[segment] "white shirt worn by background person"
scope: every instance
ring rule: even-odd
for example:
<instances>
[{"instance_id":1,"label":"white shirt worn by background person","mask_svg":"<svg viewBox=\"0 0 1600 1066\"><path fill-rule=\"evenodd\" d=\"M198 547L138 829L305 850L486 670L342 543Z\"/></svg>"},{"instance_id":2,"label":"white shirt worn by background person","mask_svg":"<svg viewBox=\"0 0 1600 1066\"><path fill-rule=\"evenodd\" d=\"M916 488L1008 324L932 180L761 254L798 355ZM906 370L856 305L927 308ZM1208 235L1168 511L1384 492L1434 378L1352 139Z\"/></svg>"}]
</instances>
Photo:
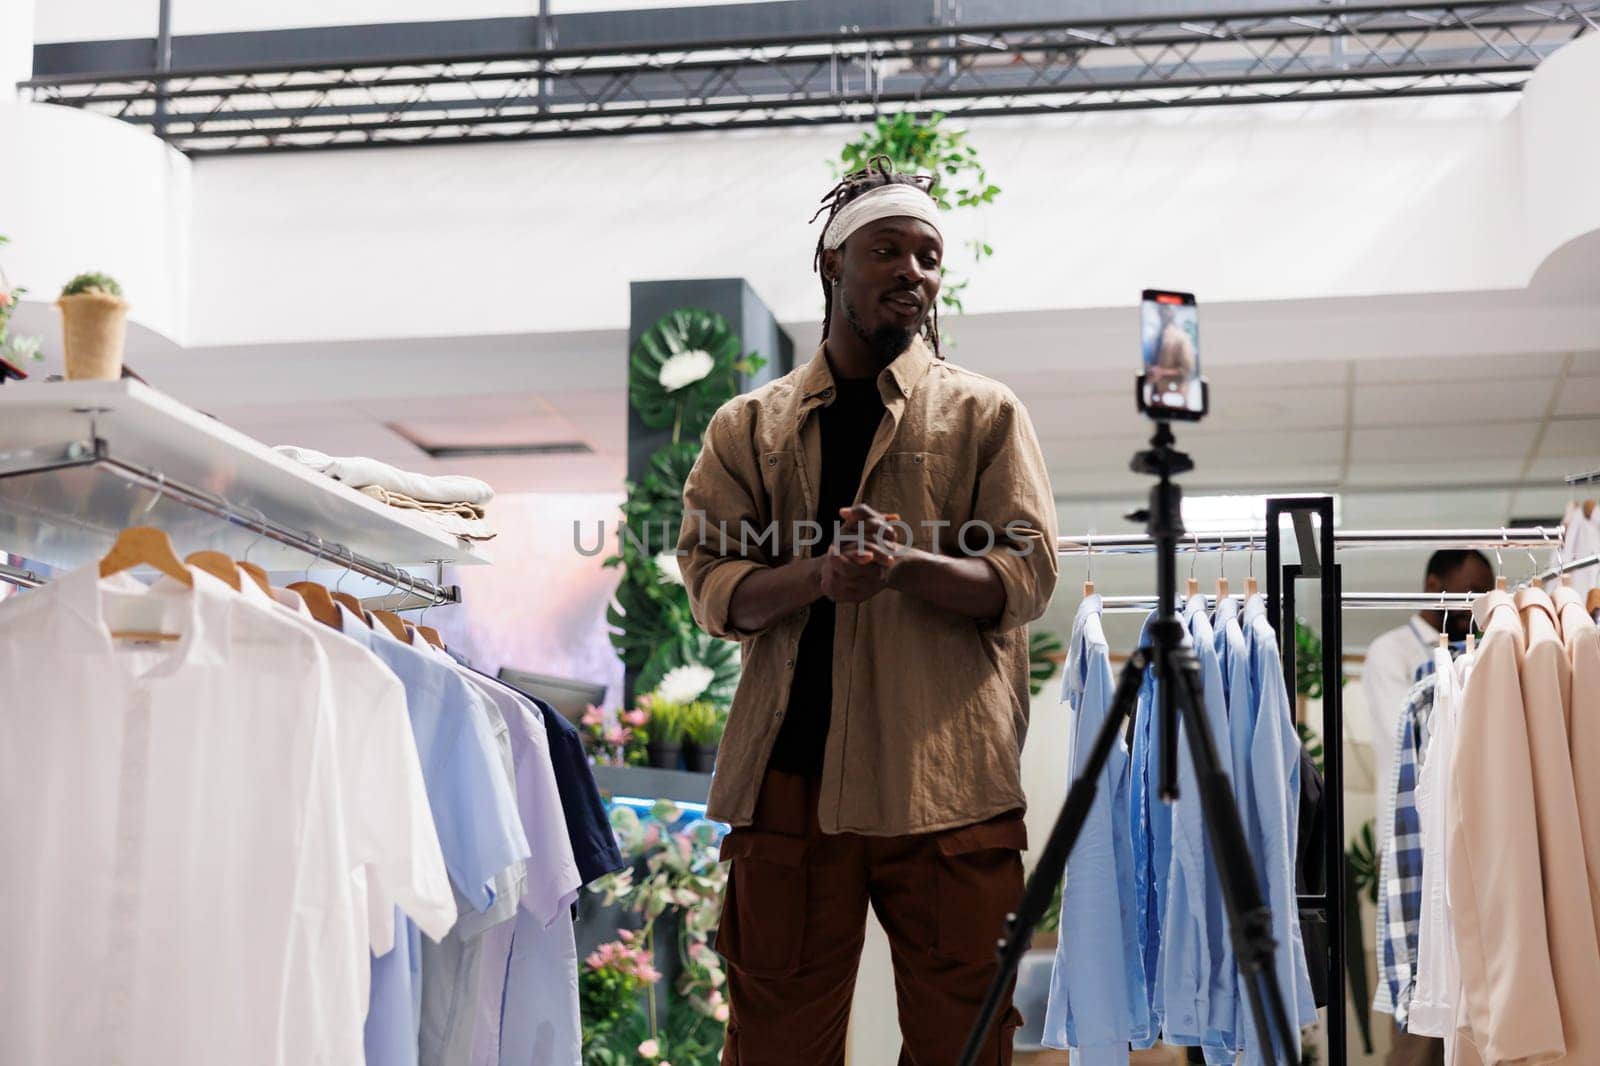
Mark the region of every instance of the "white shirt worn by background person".
<instances>
[{"instance_id":1,"label":"white shirt worn by background person","mask_svg":"<svg viewBox=\"0 0 1600 1066\"><path fill-rule=\"evenodd\" d=\"M1374 838L1381 850L1393 819L1392 772L1394 757L1393 745L1398 719L1408 693L1415 681L1416 670L1429 660L1437 646L1438 630L1416 614L1404 625L1383 634L1372 641L1367 650L1361 681L1371 723L1376 790L1376 821Z\"/></svg>"}]
</instances>

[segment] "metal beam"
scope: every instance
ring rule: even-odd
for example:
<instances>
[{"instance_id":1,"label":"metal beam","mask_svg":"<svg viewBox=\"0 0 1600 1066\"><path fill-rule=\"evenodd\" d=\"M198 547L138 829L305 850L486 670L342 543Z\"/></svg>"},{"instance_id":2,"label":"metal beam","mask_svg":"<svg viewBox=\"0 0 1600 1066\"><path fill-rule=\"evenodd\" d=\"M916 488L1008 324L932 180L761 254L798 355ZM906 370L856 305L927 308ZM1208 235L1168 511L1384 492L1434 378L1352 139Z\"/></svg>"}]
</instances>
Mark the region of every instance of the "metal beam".
<instances>
[{"instance_id":1,"label":"metal beam","mask_svg":"<svg viewBox=\"0 0 1600 1066\"><path fill-rule=\"evenodd\" d=\"M1402 8L1377 4L1225 12L1220 14L1019 23L947 24L880 30L840 30L656 44L571 45L543 34L536 49L339 62L293 63L36 78L23 86L35 100L89 109L145 126L190 155L789 127L869 121L886 110L973 117L1210 106L1295 100L1359 99L1517 91L1542 59L1575 36L1600 28L1600 0L1539 3L1462 0Z\"/></svg>"}]
</instances>

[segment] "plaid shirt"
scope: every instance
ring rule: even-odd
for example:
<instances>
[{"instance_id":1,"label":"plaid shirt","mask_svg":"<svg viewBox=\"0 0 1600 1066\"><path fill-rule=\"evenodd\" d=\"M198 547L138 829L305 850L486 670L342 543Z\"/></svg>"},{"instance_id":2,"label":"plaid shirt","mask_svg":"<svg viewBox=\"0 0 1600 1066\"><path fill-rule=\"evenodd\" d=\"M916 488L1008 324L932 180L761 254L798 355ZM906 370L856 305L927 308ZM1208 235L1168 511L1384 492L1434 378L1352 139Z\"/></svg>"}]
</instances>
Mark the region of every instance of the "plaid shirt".
<instances>
[{"instance_id":1,"label":"plaid shirt","mask_svg":"<svg viewBox=\"0 0 1600 1066\"><path fill-rule=\"evenodd\" d=\"M1384 854L1380 887L1380 911L1377 924L1378 952L1382 973L1374 1008L1393 1014L1399 1027L1405 1029L1414 982L1420 921L1423 851L1420 821L1415 799L1421 727L1431 714L1435 684L1431 669L1417 671L1421 678L1411 690L1397 724L1392 780L1394 817Z\"/></svg>"}]
</instances>

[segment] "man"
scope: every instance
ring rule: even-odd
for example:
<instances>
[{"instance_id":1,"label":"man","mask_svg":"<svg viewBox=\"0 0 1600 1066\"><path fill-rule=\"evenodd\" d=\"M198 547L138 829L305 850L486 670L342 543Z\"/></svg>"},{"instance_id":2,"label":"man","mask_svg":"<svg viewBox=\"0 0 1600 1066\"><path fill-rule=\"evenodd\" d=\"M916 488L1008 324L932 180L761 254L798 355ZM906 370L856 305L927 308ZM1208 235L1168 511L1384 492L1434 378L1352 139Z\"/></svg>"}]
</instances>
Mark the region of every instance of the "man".
<instances>
[{"instance_id":1,"label":"man","mask_svg":"<svg viewBox=\"0 0 1600 1066\"><path fill-rule=\"evenodd\" d=\"M938 354L935 310L944 244L928 184L878 165L847 177L825 200L829 218L816 255L826 304L823 345L806 365L717 411L687 484L679 553L695 619L709 634L742 642L743 672L719 755L707 814L732 825L721 852L733 864L716 946L729 963L730 1019L723 1063L835 1066L844 1062L847 1025L869 902L892 943L905 1065L954 1064L996 966L994 943L1021 894L1024 802L1019 766L1028 708L1026 624L1045 611L1057 577L1054 498L1028 414L1006 386L950 364ZM1006 1064L1020 1015L1008 1008L991 1031L982 1062Z\"/></svg>"},{"instance_id":2,"label":"man","mask_svg":"<svg viewBox=\"0 0 1600 1066\"><path fill-rule=\"evenodd\" d=\"M1394 739L1399 715L1420 668L1430 662L1442 629L1452 642L1464 641L1472 623L1470 610L1431 611L1415 614L1407 623L1376 638L1369 646L1362 675L1362 686L1371 722L1377 799L1376 841L1381 849L1386 838L1384 827L1392 825ZM1486 557L1479 551L1454 549L1435 552L1428 561L1424 589L1430 593L1484 593L1494 588L1494 574ZM1389 1062L1394 1066L1417 1066L1443 1063L1443 1042L1395 1030Z\"/></svg>"}]
</instances>

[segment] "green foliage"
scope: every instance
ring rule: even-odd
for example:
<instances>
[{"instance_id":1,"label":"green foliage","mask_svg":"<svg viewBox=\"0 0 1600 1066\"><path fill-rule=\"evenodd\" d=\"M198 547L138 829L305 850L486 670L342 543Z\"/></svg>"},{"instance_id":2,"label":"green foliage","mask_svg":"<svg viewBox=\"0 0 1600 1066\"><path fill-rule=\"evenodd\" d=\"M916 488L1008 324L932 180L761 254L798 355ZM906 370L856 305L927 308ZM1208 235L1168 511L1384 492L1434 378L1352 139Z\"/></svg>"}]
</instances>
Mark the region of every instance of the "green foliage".
<instances>
[{"instance_id":1,"label":"green foliage","mask_svg":"<svg viewBox=\"0 0 1600 1066\"><path fill-rule=\"evenodd\" d=\"M843 147L835 171L841 174L863 169L876 157L886 157L899 172L933 175L935 182L931 192L940 209L976 208L993 202L1002 190L991 182L975 148L966 142L967 132L944 126L945 114L937 113L923 117L906 111L880 118ZM963 311L962 295L970 281L955 276L941 265L941 303L958 314ZM977 263L993 255L993 247L980 239L967 243Z\"/></svg>"},{"instance_id":2,"label":"green foliage","mask_svg":"<svg viewBox=\"0 0 1600 1066\"><path fill-rule=\"evenodd\" d=\"M765 364L765 360L753 353L741 360L739 338L721 315L698 309L681 309L669 313L642 334L632 353L629 385L631 403L644 423L654 429L672 427L674 444L686 437L697 441L717 408L737 393L739 372L752 373ZM696 380L670 388L661 381L662 371L671 359L694 352L709 356L709 371Z\"/></svg>"},{"instance_id":3,"label":"green foliage","mask_svg":"<svg viewBox=\"0 0 1600 1066\"><path fill-rule=\"evenodd\" d=\"M1304 722L1298 722L1296 726L1303 748L1311 759L1319 774L1323 773L1325 753L1321 737Z\"/></svg>"},{"instance_id":4,"label":"green foliage","mask_svg":"<svg viewBox=\"0 0 1600 1066\"><path fill-rule=\"evenodd\" d=\"M653 691L670 670L683 665L701 665L713 670L713 680L703 694L704 698L721 707L730 706L740 673L737 645L710 637L691 623L690 628L653 651L640 671L637 682L640 691Z\"/></svg>"},{"instance_id":5,"label":"green foliage","mask_svg":"<svg viewBox=\"0 0 1600 1066\"><path fill-rule=\"evenodd\" d=\"M1052 899L1037 927L1037 933L1058 933L1060 926L1060 915L1064 883L1063 879L1057 881Z\"/></svg>"},{"instance_id":6,"label":"green foliage","mask_svg":"<svg viewBox=\"0 0 1600 1066\"><path fill-rule=\"evenodd\" d=\"M1058 670L1058 664L1053 657L1059 655L1065 647L1059 637L1052 632L1041 630L1030 633L1029 647L1030 677L1030 695L1037 696Z\"/></svg>"},{"instance_id":7,"label":"green foliage","mask_svg":"<svg viewBox=\"0 0 1600 1066\"><path fill-rule=\"evenodd\" d=\"M1365 895L1370 903L1376 905L1378 899L1379 859L1375 843L1373 820L1368 820L1361 828L1355 840L1350 844L1347 854L1347 862L1357 889Z\"/></svg>"},{"instance_id":8,"label":"green foliage","mask_svg":"<svg viewBox=\"0 0 1600 1066\"><path fill-rule=\"evenodd\" d=\"M657 563L657 555L675 550L683 516L683 486L699 454L701 437L715 410L737 394L739 375L756 373L766 361L754 353L741 357L741 343L722 316L701 309L683 308L667 314L642 335L632 354L629 379L630 401L645 423L654 428L673 427L673 441L654 453L638 482L626 485L620 551L604 563L625 571L607 615L612 643L628 670L637 674L638 691L650 691L675 666L697 664L712 668L716 677L706 697L724 709L730 703L739 672L736 648L705 636L693 620L686 589ZM693 352L705 353L694 358L710 370L694 381L685 379L670 389L661 381L662 371L674 357Z\"/></svg>"},{"instance_id":9,"label":"green foliage","mask_svg":"<svg viewBox=\"0 0 1600 1066\"><path fill-rule=\"evenodd\" d=\"M719 744L726 725L726 712L708 700L700 700L686 706L684 711L683 722L684 739L689 742L706 747Z\"/></svg>"},{"instance_id":10,"label":"green foliage","mask_svg":"<svg viewBox=\"0 0 1600 1066\"><path fill-rule=\"evenodd\" d=\"M726 974L710 943L718 921L727 875L718 858L719 831L703 820L682 831L669 831L683 814L673 803L660 800L646 818L623 806L612 810L612 824L629 867L592 885L589 890L601 896L605 906L627 910L643 924L640 930L622 934L627 946L642 945L654 959L662 948L675 951L682 972L669 991L664 1017L657 1014L654 998L637 986L633 992L635 1008L619 1007L620 1022L611 1018L612 1001L602 996L583 1000L584 1066L616 1066L666 1060L677 1066L714 1066L719 1060L728 1012L725 996ZM655 1040L657 1053L653 1059L641 1055L639 1049L646 1040ZM612 952L622 954L620 944Z\"/></svg>"},{"instance_id":11,"label":"green foliage","mask_svg":"<svg viewBox=\"0 0 1600 1066\"><path fill-rule=\"evenodd\" d=\"M3 270L0 268L0 357L16 363L42 359L40 352L41 342L39 338L26 336L9 337L9 323L22 298L29 290L20 286L11 288ZM9 238L0 234L0 247L9 244Z\"/></svg>"},{"instance_id":12,"label":"green foliage","mask_svg":"<svg viewBox=\"0 0 1600 1066\"><path fill-rule=\"evenodd\" d=\"M697 704L684 704L663 700L651 699L648 704L651 736L655 741L666 744L680 744L686 737L691 719L697 712L693 710Z\"/></svg>"},{"instance_id":13,"label":"green foliage","mask_svg":"<svg viewBox=\"0 0 1600 1066\"><path fill-rule=\"evenodd\" d=\"M1303 620L1297 619L1295 623L1295 636L1296 648L1295 655L1296 689L1297 694L1313 700L1323 698L1322 660L1324 647L1322 641ZM1348 682L1341 669L1340 683L1341 687Z\"/></svg>"},{"instance_id":14,"label":"green foliage","mask_svg":"<svg viewBox=\"0 0 1600 1066\"><path fill-rule=\"evenodd\" d=\"M90 293L98 293L119 298L123 295L120 284L108 275L96 272L88 272L77 275L64 286L61 295L66 296Z\"/></svg>"}]
</instances>

